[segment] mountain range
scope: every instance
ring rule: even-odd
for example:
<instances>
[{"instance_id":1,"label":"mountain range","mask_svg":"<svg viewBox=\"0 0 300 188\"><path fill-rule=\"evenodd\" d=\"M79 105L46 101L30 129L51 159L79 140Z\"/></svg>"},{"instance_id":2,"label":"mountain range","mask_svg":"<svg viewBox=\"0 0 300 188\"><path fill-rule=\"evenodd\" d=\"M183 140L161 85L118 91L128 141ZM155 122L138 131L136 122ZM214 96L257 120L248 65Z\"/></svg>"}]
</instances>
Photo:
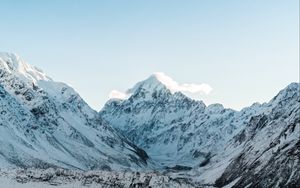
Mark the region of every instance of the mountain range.
<instances>
[{"instance_id":1,"label":"mountain range","mask_svg":"<svg viewBox=\"0 0 300 188\"><path fill-rule=\"evenodd\" d=\"M282 90L270 101L262 104L256 103L239 111L223 107L220 103L207 106L202 101L194 100L179 92L175 92L162 82L159 77L155 74L140 82L128 90L129 95L123 99L110 99L99 112L93 111L76 91L66 84L54 81L39 69L28 64L16 54L6 53L0 53L0 168L12 169L17 168L27 169L31 168L40 169L62 169L86 171L95 170L117 172L130 172L132 177L137 177L137 172L157 172L161 175L192 183L188 186L205 187L300 187L300 83L292 83ZM141 184L136 183L137 187L149 187L149 182Z\"/></svg>"}]
</instances>

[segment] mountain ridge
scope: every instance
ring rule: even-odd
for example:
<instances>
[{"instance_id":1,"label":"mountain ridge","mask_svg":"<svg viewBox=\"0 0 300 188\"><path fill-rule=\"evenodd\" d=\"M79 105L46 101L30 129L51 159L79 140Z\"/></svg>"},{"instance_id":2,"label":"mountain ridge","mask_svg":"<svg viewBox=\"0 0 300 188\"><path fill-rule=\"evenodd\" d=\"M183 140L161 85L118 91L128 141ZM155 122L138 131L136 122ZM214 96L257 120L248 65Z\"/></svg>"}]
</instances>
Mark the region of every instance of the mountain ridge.
<instances>
[{"instance_id":1,"label":"mountain ridge","mask_svg":"<svg viewBox=\"0 0 300 188\"><path fill-rule=\"evenodd\" d=\"M0 123L2 121L1 134L1 138L0 154L2 159L1 163L11 166L24 167L37 166L41 167L58 166L66 168L91 169L99 169L103 168L110 169L124 169L128 168L136 169L143 168L147 163L147 155L140 149L120 135L112 128L97 116L97 112L90 108L74 89L63 83L55 82L44 74L40 71L24 62L14 54L4 54L0 59L0 81L2 97L0 101L2 107Z\"/></svg>"}]
</instances>

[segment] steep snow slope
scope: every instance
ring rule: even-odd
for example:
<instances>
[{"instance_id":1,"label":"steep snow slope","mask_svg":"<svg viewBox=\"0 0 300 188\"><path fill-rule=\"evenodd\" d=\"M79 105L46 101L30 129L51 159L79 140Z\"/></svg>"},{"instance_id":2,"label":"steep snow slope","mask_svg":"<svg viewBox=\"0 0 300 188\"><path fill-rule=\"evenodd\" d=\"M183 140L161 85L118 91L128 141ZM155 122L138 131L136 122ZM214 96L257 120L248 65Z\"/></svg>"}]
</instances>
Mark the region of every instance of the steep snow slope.
<instances>
[{"instance_id":1,"label":"steep snow slope","mask_svg":"<svg viewBox=\"0 0 300 188\"><path fill-rule=\"evenodd\" d=\"M292 83L282 91L267 104L263 112L251 118L244 129L232 139L225 151L227 155L234 151L240 151L235 155L231 155L232 160L220 177L216 180L216 185L223 186L236 179L238 180L233 187L247 187L251 188L260 187L300 187L300 83Z\"/></svg>"},{"instance_id":2,"label":"steep snow slope","mask_svg":"<svg viewBox=\"0 0 300 188\"><path fill-rule=\"evenodd\" d=\"M58 166L67 168L82 169L136 169L143 168L147 163L147 154L121 136L106 123L97 116L97 112L93 111L80 97L73 89L62 83L55 82L40 70L24 62L21 58L14 54L0 53L0 104L1 108L0 113L0 163L1 167L33 167L46 168L52 166Z\"/></svg>"}]
</instances>

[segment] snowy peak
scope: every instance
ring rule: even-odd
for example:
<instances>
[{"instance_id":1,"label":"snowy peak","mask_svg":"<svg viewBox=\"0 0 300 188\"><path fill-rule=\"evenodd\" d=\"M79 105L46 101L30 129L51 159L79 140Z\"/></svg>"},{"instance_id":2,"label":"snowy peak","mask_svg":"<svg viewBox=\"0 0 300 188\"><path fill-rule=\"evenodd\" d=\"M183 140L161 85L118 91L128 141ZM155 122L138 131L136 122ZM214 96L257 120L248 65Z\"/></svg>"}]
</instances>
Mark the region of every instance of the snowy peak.
<instances>
[{"instance_id":1,"label":"snowy peak","mask_svg":"<svg viewBox=\"0 0 300 188\"><path fill-rule=\"evenodd\" d=\"M143 100L161 98L168 97L172 95L175 97L184 98L189 94L201 94L201 95L210 93L212 89L208 84L202 84L186 83L180 84L175 81L164 73L162 72L152 73L152 75L146 79L142 81L137 83L134 87L128 90L124 93L114 90L110 93L109 97L112 101L128 99L132 97L136 99L141 97Z\"/></svg>"},{"instance_id":2,"label":"snowy peak","mask_svg":"<svg viewBox=\"0 0 300 188\"><path fill-rule=\"evenodd\" d=\"M137 92L137 91L142 89L147 91L152 92L156 90L162 90L168 89L166 85L160 80L159 73L154 73L156 74L153 74L145 80L137 83L134 87L128 90L129 93L133 93Z\"/></svg>"},{"instance_id":3,"label":"snowy peak","mask_svg":"<svg viewBox=\"0 0 300 188\"><path fill-rule=\"evenodd\" d=\"M161 75L163 75L163 73L155 73L151 75L151 76L144 80L139 82L125 92L124 93L120 91L116 90L112 90L109 95L109 99L112 99L107 102L109 102L123 100L129 99L130 97L134 96L134 98L138 98L141 97L144 99L151 97L154 93L160 92L167 93L171 94L171 90L165 85L160 76Z\"/></svg>"},{"instance_id":4,"label":"snowy peak","mask_svg":"<svg viewBox=\"0 0 300 188\"><path fill-rule=\"evenodd\" d=\"M194 93L209 94L212 90L212 89L208 84L204 84L186 83L180 84L178 83L170 77L165 74L166 73L160 72L156 72L158 73L153 73L150 77L143 81L138 83L133 89L129 90L131 92L140 87L142 87L146 90L151 90L164 89L168 89L171 93L180 92Z\"/></svg>"},{"instance_id":5,"label":"snowy peak","mask_svg":"<svg viewBox=\"0 0 300 188\"><path fill-rule=\"evenodd\" d=\"M51 81L52 79L45 74L44 72L37 68L28 64L21 58L16 54L12 53L0 53L0 68L7 71L11 74L20 78L23 80L28 80L35 83L39 80Z\"/></svg>"}]
</instances>

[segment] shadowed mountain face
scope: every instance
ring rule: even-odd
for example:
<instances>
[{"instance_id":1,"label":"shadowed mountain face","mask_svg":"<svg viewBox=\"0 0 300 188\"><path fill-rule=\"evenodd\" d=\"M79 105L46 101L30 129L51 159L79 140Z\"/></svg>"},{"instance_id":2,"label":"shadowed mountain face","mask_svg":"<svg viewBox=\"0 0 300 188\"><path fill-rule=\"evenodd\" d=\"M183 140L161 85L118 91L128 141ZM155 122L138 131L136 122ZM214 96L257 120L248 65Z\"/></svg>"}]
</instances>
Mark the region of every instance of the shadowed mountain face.
<instances>
[{"instance_id":1,"label":"shadowed mountain face","mask_svg":"<svg viewBox=\"0 0 300 188\"><path fill-rule=\"evenodd\" d=\"M159 185L161 180L166 185L176 187L183 185L191 187L222 187L228 185L232 187L297 187L300 183L300 83L292 83L284 89L269 102L262 104L255 104L240 111L224 108L220 103L207 106L201 101L195 101L178 92L174 92L164 84L155 74L143 81L136 84L132 89L128 90L130 94L127 99L113 99L107 102L104 108L98 113L91 109L72 88L65 84L56 82L51 79L40 70L26 63L16 55L3 53L0 56L0 168L49 168L49 167L86 170L99 169L113 172L94 175L106 186L107 182L115 180L120 185L127 185L127 180L123 182L119 177L127 176L133 184L142 187L153 185ZM158 174L145 173L142 178L141 174L132 172L124 173L115 171L126 170L134 170L145 171L156 169ZM95 181L89 174L81 174L89 181ZM76 176L71 171L66 174L66 178ZM31 177L30 173L24 172L27 179Z\"/></svg>"},{"instance_id":2,"label":"shadowed mountain face","mask_svg":"<svg viewBox=\"0 0 300 188\"><path fill-rule=\"evenodd\" d=\"M67 168L84 169L136 169L143 168L147 163L147 154L120 135L102 120L80 97L74 90L65 84L61 83L55 82L41 71L34 67L27 64L15 54L0 54L0 104L1 108L0 125L0 163L1 167L9 167L13 166L24 167L37 167L44 168L55 166Z\"/></svg>"}]
</instances>

